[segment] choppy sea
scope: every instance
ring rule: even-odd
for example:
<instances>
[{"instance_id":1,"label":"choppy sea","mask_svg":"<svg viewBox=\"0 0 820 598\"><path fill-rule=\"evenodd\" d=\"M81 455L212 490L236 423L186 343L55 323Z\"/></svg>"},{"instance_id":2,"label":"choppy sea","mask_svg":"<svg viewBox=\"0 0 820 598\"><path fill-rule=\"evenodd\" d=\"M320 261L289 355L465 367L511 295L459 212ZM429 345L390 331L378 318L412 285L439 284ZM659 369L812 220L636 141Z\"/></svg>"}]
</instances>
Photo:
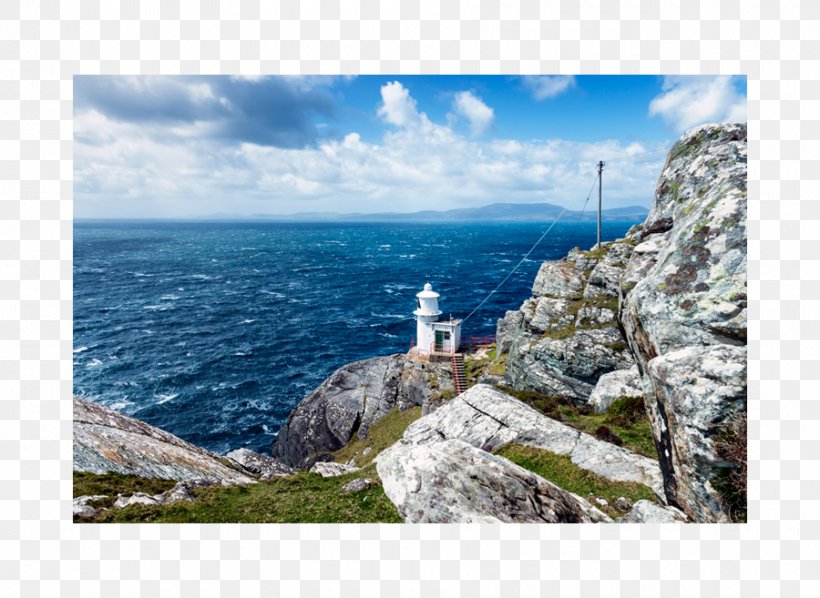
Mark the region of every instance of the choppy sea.
<instances>
[{"instance_id":1,"label":"choppy sea","mask_svg":"<svg viewBox=\"0 0 820 598\"><path fill-rule=\"evenodd\" d=\"M373 356L407 351L415 332L415 295L428 280L439 293L443 313L463 318L501 281L541 235L550 223L382 224L335 224L159 222L85 222L74 223L74 393L134 416L220 454L242 446L265 453L293 406L341 364ZM464 326L463 336L494 335L496 322L506 310L517 309L528 296L541 261L563 257L571 247L590 248L595 242L595 223L558 223L518 271ZM622 236L634 222L604 222L603 236L608 241Z\"/></svg>"}]
</instances>

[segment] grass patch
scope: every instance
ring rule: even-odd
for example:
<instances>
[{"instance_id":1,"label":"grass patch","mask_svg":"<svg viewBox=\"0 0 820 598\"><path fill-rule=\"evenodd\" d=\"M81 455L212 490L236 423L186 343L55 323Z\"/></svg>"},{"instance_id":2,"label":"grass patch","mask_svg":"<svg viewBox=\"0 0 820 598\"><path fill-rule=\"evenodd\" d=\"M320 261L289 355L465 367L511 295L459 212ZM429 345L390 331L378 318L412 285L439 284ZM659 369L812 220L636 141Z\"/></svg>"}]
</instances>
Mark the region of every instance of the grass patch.
<instances>
[{"instance_id":1,"label":"grass patch","mask_svg":"<svg viewBox=\"0 0 820 598\"><path fill-rule=\"evenodd\" d=\"M416 406L401 412L396 407L382 418L369 427L367 437L363 439L354 439L344 447L333 453L333 460L342 463L346 463L352 459L357 467L363 467L372 463L375 458L379 453L399 440L408 426L421 416L421 407ZM372 448L367 455L363 454L366 447Z\"/></svg>"},{"instance_id":2,"label":"grass patch","mask_svg":"<svg viewBox=\"0 0 820 598\"><path fill-rule=\"evenodd\" d=\"M588 405L578 405L563 397L552 397L533 391L522 391L501 386L503 391L515 397L549 417L603 440L617 444L609 433L618 438L624 448L656 460L657 454L649 421L646 415L643 400L639 397L623 397L615 401L606 413L595 413ZM607 429L599 431L602 427Z\"/></svg>"},{"instance_id":3,"label":"grass patch","mask_svg":"<svg viewBox=\"0 0 820 598\"><path fill-rule=\"evenodd\" d=\"M568 455L560 455L537 448L513 444L502 447L495 453L554 483L564 489L587 499L594 505L612 517L622 517L628 513L614 505L616 498L625 497L632 505L638 500L644 499L655 502L654 492L644 485L633 482L616 482L608 480L594 473L579 467L573 463ZM593 501L591 495L603 498L610 504L604 508Z\"/></svg>"},{"instance_id":4,"label":"grass patch","mask_svg":"<svg viewBox=\"0 0 820 598\"><path fill-rule=\"evenodd\" d=\"M495 344L487 353L484 359L471 359L465 356L464 364L467 387L473 386L484 373L496 376L503 376L506 371L508 357L507 353L498 357L497 352L497 348Z\"/></svg>"},{"instance_id":5,"label":"grass patch","mask_svg":"<svg viewBox=\"0 0 820 598\"><path fill-rule=\"evenodd\" d=\"M246 486L213 486L195 490L195 502L178 502L161 506L135 505L127 508L102 512L96 522L127 523L131 522L262 523L270 522L293 523L336 523L401 522L399 515L384 493L373 465L363 470L334 478L323 478L317 474L303 472ZM360 492L348 493L340 490L349 481L360 477L368 477L376 485Z\"/></svg>"},{"instance_id":6,"label":"grass patch","mask_svg":"<svg viewBox=\"0 0 820 598\"><path fill-rule=\"evenodd\" d=\"M137 492L142 492L152 495L156 495L171 489L176 485L176 481L154 478L144 478L133 475L128 475L116 473L98 474L74 471L73 476L73 497L100 495L106 495L110 499L94 502L98 506L110 507L116 500L118 494L131 495Z\"/></svg>"}]
</instances>

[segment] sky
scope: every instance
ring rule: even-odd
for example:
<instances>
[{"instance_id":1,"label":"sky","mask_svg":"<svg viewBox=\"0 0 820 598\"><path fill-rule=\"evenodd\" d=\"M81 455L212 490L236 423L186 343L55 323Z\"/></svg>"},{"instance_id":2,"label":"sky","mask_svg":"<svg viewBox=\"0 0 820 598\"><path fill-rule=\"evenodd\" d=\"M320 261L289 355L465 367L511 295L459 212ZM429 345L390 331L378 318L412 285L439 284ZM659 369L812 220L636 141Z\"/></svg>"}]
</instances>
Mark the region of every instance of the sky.
<instances>
[{"instance_id":1,"label":"sky","mask_svg":"<svg viewBox=\"0 0 820 598\"><path fill-rule=\"evenodd\" d=\"M300 212L407 212L472 207L502 202L529 203L547 202L580 210L594 182L597 161L604 160L604 207L650 206L667 150L683 131L706 122L746 121L746 77L716 76L280 76L258 77L210 76L83 76L74 77L74 213L77 218L194 218L218 216L282 215Z\"/></svg>"}]
</instances>

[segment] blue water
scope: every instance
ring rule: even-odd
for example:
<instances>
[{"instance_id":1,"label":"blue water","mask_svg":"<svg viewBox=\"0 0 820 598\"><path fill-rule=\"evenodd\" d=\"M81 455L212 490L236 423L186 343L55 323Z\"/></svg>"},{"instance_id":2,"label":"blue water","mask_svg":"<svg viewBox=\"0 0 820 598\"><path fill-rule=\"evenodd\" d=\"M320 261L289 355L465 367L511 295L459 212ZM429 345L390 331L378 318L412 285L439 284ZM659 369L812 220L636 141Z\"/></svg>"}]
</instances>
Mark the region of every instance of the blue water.
<instances>
[{"instance_id":1,"label":"blue water","mask_svg":"<svg viewBox=\"0 0 820 598\"><path fill-rule=\"evenodd\" d=\"M407 350L415 333L415 295L428 280L441 295L440 304L445 314L461 318L471 311L504 277L544 231L546 224L332 224L131 222L109 223L79 222L74 229L74 394L106 404L220 454L241 446L268 453L272 439L294 405L338 367L350 361ZM464 324L463 336L494 334L497 319L527 298L541 261L562 257L572 246L591 247L595 241L595 223L559 224L499 292ZM621 237L632 223L604 222L605 239Z\"/></svg>"}]
</instances>

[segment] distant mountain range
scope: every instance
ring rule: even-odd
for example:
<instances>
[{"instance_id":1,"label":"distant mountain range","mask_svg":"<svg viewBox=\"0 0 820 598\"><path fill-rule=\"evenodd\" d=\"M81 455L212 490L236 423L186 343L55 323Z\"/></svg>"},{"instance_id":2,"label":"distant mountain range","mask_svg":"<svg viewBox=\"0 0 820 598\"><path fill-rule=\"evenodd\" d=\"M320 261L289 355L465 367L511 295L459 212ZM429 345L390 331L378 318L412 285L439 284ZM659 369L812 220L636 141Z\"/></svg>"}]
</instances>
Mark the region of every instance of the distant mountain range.
<instances>
[{"instance_id":1,"label":"distant mountain range","mask_svg":"<svg viewBox=\"0 0 820 598\"><path fill-rule=\"evenodd\" d=\"M440 211L428 210L409 213L386 212L376 213L303 212L290 215L256 215L243 217L221 214L211 216L206 219L254 220L300 222L394 222L398 221L411 222L451 222L455 221L512 222L549 220L555 219L563 211L562 207L547 203L496 203L477 208L465 208ZM602 210L602 220L613 221L641 221L648 215L648 209L641 206L630 206ZM593 208L582 212L569 210L562 216L562 220L574 220L591 221L597 219L597 211Z\"/></svg>"}]
</instances>

